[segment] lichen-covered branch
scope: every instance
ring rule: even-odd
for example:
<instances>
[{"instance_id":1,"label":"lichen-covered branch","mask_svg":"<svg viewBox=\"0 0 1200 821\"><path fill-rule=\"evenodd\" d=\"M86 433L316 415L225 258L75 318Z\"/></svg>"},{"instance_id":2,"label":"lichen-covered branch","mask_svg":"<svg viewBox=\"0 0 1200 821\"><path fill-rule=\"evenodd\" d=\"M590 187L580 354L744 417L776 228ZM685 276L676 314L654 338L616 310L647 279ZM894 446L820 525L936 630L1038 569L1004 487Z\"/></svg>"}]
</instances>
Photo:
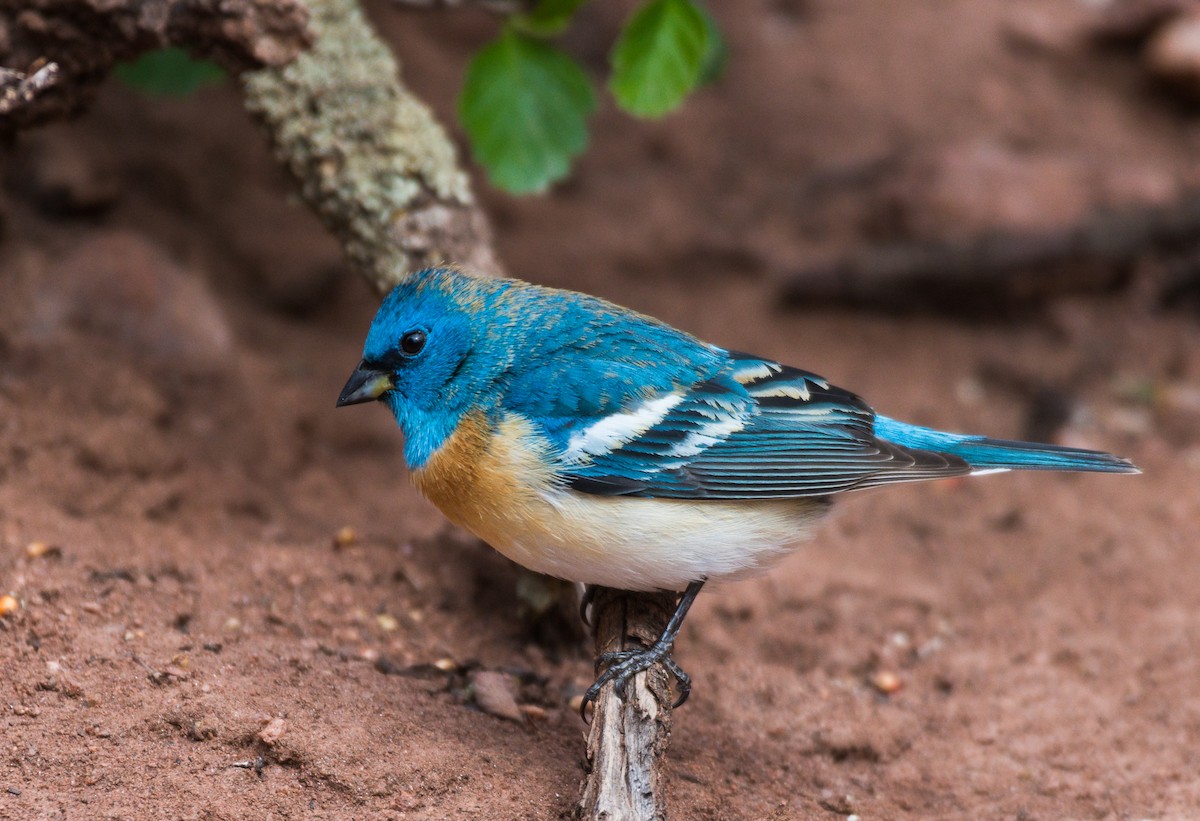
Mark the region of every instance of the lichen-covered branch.
<instances>
[{"instance_id":1,"label":"lichen-covered branch","mask_svg":"<svg viewBox=\"0 0 1200 821\"><path fill-rule=\"evenodd\" d=\"M349 257L381 292L392 288L406 272L444 261L455 261L488 273L500 272L488 238L486 221L474 203L467 176L459 166L454 147L426 105L401 85L396 59L374 33L355 0L323 0L313 9L314 46L287 66L246 73L243 80L248 108L262 119L275 146L277 157L300 183L302 195L340 239Z\"/></svg>"},{"instance_id":2,"label":"lichen-covered branch","mask_svg":"<svg viewBox=\"0 0 1200 821\"><path fill-rule=\"evenodd\" d=\"M590 821L648 821L666 818L665 779L661 764L669 743L672 699L667 673L658 665L635 676L626 685L624 698L619 697L612 683L603 688L593 713L587 751L588 772L584 782L578 810L580 818ZM596 626L595 656L610 652L649 647L656 641L674 611L677 597L671 593L632 593L598 587L592 599L593 620Z\"/></svg>"},{"instance_id":3,"label":"lichen-covered branch","mask_svg":"<svg viewBox=\"0 0 1200 821\"><path fill-rule=\"evenodd\" d=\"M309 43L307 7L299 0L61 0L0 0L0 66L35 78L39 66L57 65L55 81L14 98L14 104L0 112L0 131L8 132L69 114L88 102L96 86L105 78L115 63L135 57L142 52L173 45L216 60L233 72L288 62Z\"/></svg>"},{"instance_id":4,"label":"lichen-covered branch","mask_svg":"<svg viewBox=\"0 0 1200 821\"><path fill-rule=\"evenodd\" d=\"M8 115L13 111L32 102L37 96L53 86L61 73L57 63L43 61L38 65L32 66L28 72L21 72L0 67L0 116Z\"/></svg>"},{"instance_id":5,"label":"lichen-covered branch","mask_svg":"<svg viewBox=\"0 0 1200 821\"><path fill-rule=\"evenodd\" d=\"M444 261L456 261L488 273L499 274L485 220L473 201L466 174L460 169L452 144L427 107L402 85L395 59L369 26L356 0L319 0L309 8L299 0L0 0L0 121L1 134L67 115L83 106L115 63L170 44L215 60L243 77L248 107L263 120L279 158L298 180L303 196L341 240L349 257L382 293L410 270Z\"/></svg>"}]
</instances>

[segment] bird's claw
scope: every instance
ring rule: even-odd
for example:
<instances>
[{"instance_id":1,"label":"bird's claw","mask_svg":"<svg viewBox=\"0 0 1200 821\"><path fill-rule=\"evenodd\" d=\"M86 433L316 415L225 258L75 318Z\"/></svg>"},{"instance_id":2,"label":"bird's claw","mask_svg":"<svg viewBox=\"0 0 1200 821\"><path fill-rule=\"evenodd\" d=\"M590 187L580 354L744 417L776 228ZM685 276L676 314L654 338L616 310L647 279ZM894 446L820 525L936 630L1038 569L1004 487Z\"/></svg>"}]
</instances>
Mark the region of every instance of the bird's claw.
<instances>
[{"instance_id":1,"label":"bird's claw","mask_svg":"<svg viewBox=\"0 0 1200 821\"><path fill-rule=\"evenodd\" d=\"M604 686L611 681L617 694L624 701L626 686L632 677L660 663L676 681L678 695L672 707L680 707L690 695L691 679L670 656L671 644L658 643L644 650L626 650L602 654L596 660L597 678L584 694L580 707L581 718L586 722L588 705L597 701Z\"/></svg>"},{"instance_id":2,"label":"bird's claw","mask_svg":"<svg viewBox=\"0 0 1200 821\"><path fill-rule=\"evenodd\" d=\"M636 651L628 650L601 654L596 661L597 678L584 694L579 707L581 718L587 723L587 707L598 700L603 687L610 682L614 682L614 690L623 701L627 681L635 675L660 662L677 683L678 695L672 708L677 708L687 701L691 688L691 679L673 659L670 654L684 618L705 581L701 580L690 582L678 601L671 617L659 638L648 649ZM587 587L581 609L581 615L585 612L595 588Z\"/></svg>"},{"instance_id":3,"label":"bird's claw","mask_svg":"<svg viewBox=\"0 0 1200 821\"><path fill-rule=\"evenodd\" d=\"M672 706L672 710L678 708L684 704L689 698L691 689L691 677L668 655L663 658L662 662L670 674L674 677L678 694L676 699Z\"/></svg>"}]
</instances>

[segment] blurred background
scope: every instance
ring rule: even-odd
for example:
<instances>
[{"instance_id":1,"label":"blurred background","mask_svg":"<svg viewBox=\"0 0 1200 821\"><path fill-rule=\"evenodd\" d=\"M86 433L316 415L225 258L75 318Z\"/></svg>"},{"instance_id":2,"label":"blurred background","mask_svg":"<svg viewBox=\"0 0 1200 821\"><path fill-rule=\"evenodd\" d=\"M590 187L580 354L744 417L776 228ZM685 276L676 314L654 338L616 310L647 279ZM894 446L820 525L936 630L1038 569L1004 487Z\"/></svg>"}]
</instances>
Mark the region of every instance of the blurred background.
<instances>
[{"instance_id":1,"label":"blurred background","mask_svg":"<svg viewBox=\"0 0 1200 821\"><path fill-rule=\"evenodd\" d=\"M900 4L814 0L711 4L729 50L723 73L661 122L632 121L605 98L591 121L592 142L569 178L541 196L510 197L473 170L501 261L513 277L594 293L657 316L707 340L819 372L891 416L942 428L1109 450L1135 459L1143 476L1009 475L852 494L817 539L767 577L706 592L684 629L678 655L697 687L675 724L670 755L671 805L678 818L1188 818L1198 811L1200 573L1195 560L1200 475L1200 3L1143 1L923 0ZM582 743L571 701L592 678L588 648L540 610L513 567L443 520L407 483L395 424L382 408L332 409L359 351L377 299L342 259L339 246L294 196L230 80L179 98L150 98L111 79L83 116L23 133L3 154L0 253L0 595L0 737L0 814L12 817L562 817L574 806ZM405 80L452 127L465 63L497 31L496 17L478 9L420 11L372 1L367 11L402 63ZM631 2L586 4L561 45L599 77Z\"/></svg>"}]
</instances>

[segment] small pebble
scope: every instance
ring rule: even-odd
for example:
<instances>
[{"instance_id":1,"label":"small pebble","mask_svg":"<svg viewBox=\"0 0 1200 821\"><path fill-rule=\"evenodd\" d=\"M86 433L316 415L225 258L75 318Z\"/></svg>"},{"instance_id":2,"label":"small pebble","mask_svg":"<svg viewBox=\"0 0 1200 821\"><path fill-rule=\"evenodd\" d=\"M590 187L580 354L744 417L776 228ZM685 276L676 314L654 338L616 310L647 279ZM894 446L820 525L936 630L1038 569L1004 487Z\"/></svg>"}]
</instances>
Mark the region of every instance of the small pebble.
<instances>
[{"instance_id":1,"label":"small pebble","mask_svg":"<svg viewBox=\"0 0 1200 821\"><path fill-rule=\"evenodd\" d=\"M900 690L903 685L901 678L894 672L886 670L882 670L875 673L871 678L870 683L878 691L886 695L890 695Z\"/></svg>"},{"instance_id":2,"label":"small pebble","mask_svg":"<svg viewBox=\"0 0 1200 821\"><path fill-rule=\"evenodd\" d=\"M389 614L385 613L377 614L376 620L381 630L385 632L393 632L397 630L399 626L397 619Z\"/></svg>"},{"instance_id":3,"label":"small pebble","mask_svg":"<svg viewBox=\"0 0 1200 821\"><path fill-rule=\"evenodd\" d=\"M442 658L433 662L433 666L442 671L447 673L457 671L459 668L458 664L453 660L449 658Z\"/></svg>"},{"instance_id":4,"label":"small pebble","mask_svg":"<svg viewBox=\"0 0 1200 821\"><path fill-rule=\"evenodd\" d=\"M541 720L545 719L547 714L545 709L538 705L532 704L522 704L519 708L522 714L527 718L533 720Z\"/></svg>"},{"instance_id":5,"label":"small pebble","mask_svg":"<svg viewBox=\"0 0 1200 821\"><path fill-rule=\"evenodd\" d=\"M275 717L268 721L264 727L258 734L259 740L268 745L273 745L278 742L287 730L287 723L283 718Z\"/></svg>"},{"instance_id":6,"label":"small pebble","mask_svg":"<svg viewBox=\"0 0 1200 821\"><path fill-rule=\"evenodd\" d=\"M509 677L502 673L487 670L477 672L474 677L473 686L475 702L483 710L492 715L512 721L522 721L525 716L515 699L510 688Z\"/></svg>"},{"instance_id":7,"label":"small pebble","mask_svg":"<svg viewBox=\"0 0 1200 821\"><path fill-rule=\"evenodd\" d=\"M174 664L168 664L161 672L162 675L180 681L185 680L190 677L188 671Z\"/></svg>"},{"instance_id":8,"label":"small pebble","mask_svg":"<svg viewBox=\"0 0 1200 821\"><path fill-rule=\"evenodd\" d=\"M17 599L11 595L0 596L0 617L6 617L14 614L20 609L20 605Z\"/></svg>"},{"instance_id":9,"label":"small pebble","mask_svg":"<svg viewBox=\"0 0 1200 821\"><path fill-rule=\"evenodd\" d=\"M359 541L359 537L355 528L348 526L344 526L336 532L333 541L333 546L335 550L341 550L356 545Z\"/></svg>"},{"instance_id":10,"label":"small pebble","mask_svg":"<svg viewBox=\"0 0 1200 821\"><path fill-rule=\"evenodd\" d=\"M45 542L39 541L33 541L26 545L25 550L27 557L32 558L39 558L50 555L56 555L60 553L60 549Z\"/></svg>"}]
</instances>

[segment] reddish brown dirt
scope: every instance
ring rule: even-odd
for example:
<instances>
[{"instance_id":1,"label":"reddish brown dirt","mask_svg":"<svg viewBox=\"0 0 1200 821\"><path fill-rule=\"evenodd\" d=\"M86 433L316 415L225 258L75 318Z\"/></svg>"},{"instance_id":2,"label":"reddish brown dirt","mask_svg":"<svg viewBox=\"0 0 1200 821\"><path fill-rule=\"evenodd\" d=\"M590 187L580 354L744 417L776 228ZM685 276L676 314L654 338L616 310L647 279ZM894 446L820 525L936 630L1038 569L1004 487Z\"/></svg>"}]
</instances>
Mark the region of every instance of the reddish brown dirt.
<instances>
[{"instance_id":1,"label":"reddish brown dirt","mask_svg":"<svg viewBox=\"0 0 1200 821\"><path fill-rule=\"evenodd\" d=\"M518 201L489 193L503 259L524 279L589 290L663 317L713 341L812 368L861 393L886 413L926 424L1018 437L1030 429L1031 397L1051 388L1074 403L1059 440L1122 452L1146 469L1142 477L1012 475L878 491L846 498L818 539L767 577L705 592L685 627L677 655L697 683L672 737L670 801L676 818L1194 818L1200 815L1199 679L1200 323L1154 307L1152 266L1141 266L1123 293L1060 300L1020 320L1003 323L777 308L773 284L795 267L882 239L950 237L993 226L1064 224L1101 203L1162 202L1198 176L1196 120L1146 93L1131 61L1075 47L1062 3L991 0L889 4L815 0L718 7L732 45L727 77L662 124L635 124L605 106L578 176L547 197ZM0 818L556 818L570 813L581 773L582 727L566 700L590 679L583 644L531 628L519 615L516 569L447 524L407 485L398 432L382 408L333 409L333 399L354 363L375 303L310 216L294 206L231 88L207 90L186 101L148 102L112 86L85 119L29 136L9 159L0 280L0 588L20 606L0 623ZM406 61L407 76L448 117L465 54L495 29L483 16L404 16L380 6L375 15ZM509 671L511 691L539 715L519 724L478 711L469 686L476 670ZM598 67L621 15L596 4L568 45ZM335 533L348 525L359 538L335 550ZM881 673L902 685L885 696Z\"/></svg>"}]
</instances>

